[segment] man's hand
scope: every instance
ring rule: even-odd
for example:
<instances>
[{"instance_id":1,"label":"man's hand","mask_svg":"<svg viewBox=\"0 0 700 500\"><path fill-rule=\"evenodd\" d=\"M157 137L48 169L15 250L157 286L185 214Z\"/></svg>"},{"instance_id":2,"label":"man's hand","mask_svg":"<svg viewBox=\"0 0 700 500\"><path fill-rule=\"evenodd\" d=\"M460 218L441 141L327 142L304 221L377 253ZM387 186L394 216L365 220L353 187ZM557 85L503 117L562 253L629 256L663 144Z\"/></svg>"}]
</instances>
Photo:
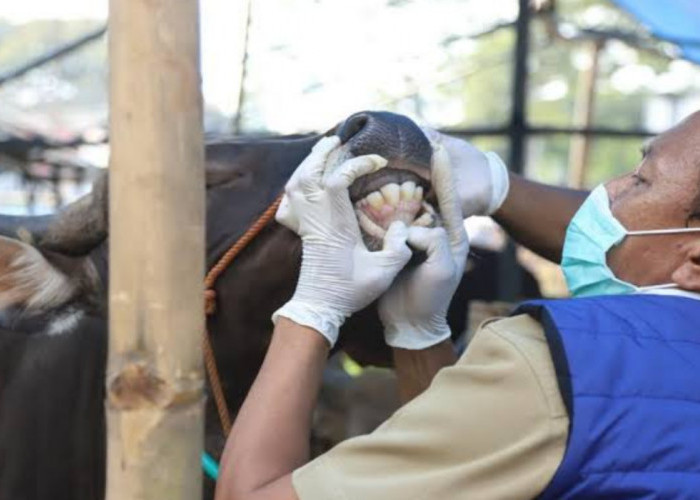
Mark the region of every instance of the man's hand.
<instances>
[{"instance_id":1,"label":"man's hand","mask_svg":"<svg viewBox=\"0 0 700 500\"><path fill-rule=\"evenodd\" d=\"M285 199L277 214L277 220L299 234L303 244L302 266L296 290L291 300L273 314L273 322L284 316L297 323L314 329L322 334L332 347L337 340L339 328L346 317L368 305L386 290L411 257L411 252L406 244L407 228L402 222L395 222L388 228L382 251L370 252L364 245L354 210L349 197L348 188L358 177L374 172L386 165L386 160L376 155L361 156L348 160L332 173L325 175L328 156L341 143L336 136L320 140L291 178L285 189Z\"/></svg>"},{"instance_id":2,"label":"man's hand","mask_svg":"<svg viewBox=\"0 0 700 500\"><path fill-rule=\"evenodd\" d=\"M390 289L380 300L379 313L385 328L385 340L392 347L415 350L428 348L450 337L450 329L447 323L446 316L451 299L462 277L469 248L468 240L463 224L459 200L455 189L450 162L447 152L439 143L434 146L432 173L433 185L436 191L444 228L429 228L413 227L409 230L408 240L411 245L427 252L427 259L416 268L404 270Z\"/></svg>"},{"instance_id":3,"label":"man's hand","mask_svg":"<svg viewBox=\"0 0 700 500\"><path fill-rule=\"evenodd\" d=\"M424 132L432 142L441 143L448 153L452 166L456 189L460 202L463 218L475 215L491 215L500 208L509 192L509 177L507 168L498 155L492 152L484 153L466 141L445 135L428 128L423 128Z\"/></svg>"},{"instance_id":4,"label":"man's hand","mask_svg":"<svg viewBox=\"0 0 700 500\"><path fill-rule=\"evenodd\" d=\"M441 134L431 129L423 128L424 133L434 142L441 142L450 155L458 197L464 218L474 215L490 215L518 242L542 256L559 263L566 232L569 222L587 196L587 192L555 187L530 181L509 172L499 157L493 152L483 153L466 141Z\"/></svg>"}]
</instances>

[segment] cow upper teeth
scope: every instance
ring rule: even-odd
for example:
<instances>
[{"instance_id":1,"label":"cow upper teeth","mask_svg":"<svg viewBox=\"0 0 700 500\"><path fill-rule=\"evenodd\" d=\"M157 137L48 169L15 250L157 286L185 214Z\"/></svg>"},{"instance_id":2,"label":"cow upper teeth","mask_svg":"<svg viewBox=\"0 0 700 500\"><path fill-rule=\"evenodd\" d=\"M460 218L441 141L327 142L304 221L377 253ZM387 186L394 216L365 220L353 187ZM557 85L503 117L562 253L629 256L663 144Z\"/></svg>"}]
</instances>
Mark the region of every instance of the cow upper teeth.
<instances>
[{"instance_id":1,"label":"cow upper teeth","mask_svg":"<svg viewBox=\"0 0 700 500\"><path fill-rule=\"evenodd\" d=\"M362 207L369 205L373 208L379 210L386 204L396 207L403 201L417 201L421 202L423 199L423 188L412 181L407 181L400 185L396 183L390 183L381 187L379 191L375 191L367 195L362 199L357 202Z\"/></svg>"},{"instance_id":2,"label":"cow upper teeth","mask_svg":"<svg viewBox=\"0 0 700 500\"><path fill-rule=\"evenodd\" d=\"M418 185L415 189L413 196L413 199L417 201L422 201L423 197L423 187Z\"/></svg>"},{"instance_id":3,"label":"cow upper teeth","mask_svg":"<svg viewBox=\"0 0 700 500\"><path fill-rule=\"evenodd\" d=\"M378 209L382 207L384 203L384 198L381 193L375 191L369 194L366 198L367 201L373 208Z\"/></svg>"},{"instance_id":4,"label":"cow upper teeth","mask_svg":"<svg viewBox=\"0 0 700 500\"><path fill-rule=\"evenodd\" d=\"M383 186L380 190L384 198L388 204L395 206L399 205L400 197L400 188L398 184L394 183L390 183Z\"/></svg>"},{"instance_id":5,"label":"cow upper teeth","mask_svg":"<svg viewBox=\"0 0 700 500\"><path fill-rule=\"evenodd\" d=\"M401 192L401 199L405 201L412 200L416 189L416 183L411 181L406 181L400 186Z\"/></svg>"}]
</instances>

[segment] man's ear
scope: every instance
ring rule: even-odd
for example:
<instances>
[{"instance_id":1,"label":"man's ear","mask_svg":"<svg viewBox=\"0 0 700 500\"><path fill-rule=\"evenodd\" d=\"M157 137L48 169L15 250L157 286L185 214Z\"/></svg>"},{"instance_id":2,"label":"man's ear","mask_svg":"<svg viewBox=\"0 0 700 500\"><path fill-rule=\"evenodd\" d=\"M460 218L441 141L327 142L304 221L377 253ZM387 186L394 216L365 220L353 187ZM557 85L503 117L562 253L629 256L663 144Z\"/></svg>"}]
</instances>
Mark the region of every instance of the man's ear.
<instances>
[{"instance_id":1,"label":"man's ear","mask_svg":"<svg viewBox=\"0 0 700 500\"><path fill-rule=\"evenodd\" d=\"M679 266L672 275L672 280L682 289L700 293L700 238L682 247L683 260Z\"/></svg>"},{"instance_id":2,"label":"man's ear","mask_svg":"<svg viewBox=\"0 0 700 500\"><path fill-rule=\"evenodd\" d=\"M17 240L4 237L0 237L0 309L11 307L19 307L31 312L61 305L71 299L76 294L76 286L69 277L54 266L35 247Z\"/></svg>"}]
</instances>

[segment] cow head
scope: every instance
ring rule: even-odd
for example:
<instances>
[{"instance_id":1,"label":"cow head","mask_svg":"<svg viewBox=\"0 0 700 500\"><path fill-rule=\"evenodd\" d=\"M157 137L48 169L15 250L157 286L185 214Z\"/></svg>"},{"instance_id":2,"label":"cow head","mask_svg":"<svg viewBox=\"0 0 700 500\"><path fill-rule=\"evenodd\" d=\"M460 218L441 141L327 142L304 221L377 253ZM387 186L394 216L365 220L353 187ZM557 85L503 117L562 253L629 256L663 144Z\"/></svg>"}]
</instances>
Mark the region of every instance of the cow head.
<instances>
[{"instance_id":1,"label":"cow head","mask_svg":"<svg viewBox=\"0 0 700 500\"><path fill-rule=\"evenodd\" d=\"M0 270L4 284L0 291L0 303L39 312L78 300L105 304L107 276L106 253L108 191L106 179L96 183L91 194L73 204L32 232L37 248L6 239L0 241L0 256L5 255L6 266ZM406 117L384 112L364 112L353 115L325 134L338 134L343 144L330 159L330 169L337 168L344 160L358 155L378 154L389 160L386 168L357 180L350 188L350 197L355 206L368 245L372 250L379 246L385 230L393 220L400 219L408 224L431 225L437 221L430 186L431 145L420 129ZM278 195L291 175L321 136L315 135L289 138L218 140L206 146L207 263L210 268ZM217 284L218 314L210 320L210 332L223 332L219 338L233 338L228 332L235 330L236 343L221 345L221 352L242 353L255 344L256 354L263 355L269 336L262 333L270 330L270 314L287 300L294 289L301 253L300 239L279 224L271 224L230 267ZM345 343L341 332L341 345L372 338L372 346L354 350L356 358L368 353L381 353L378 357L364 356L367 362L388 362L388 352L381 339L381 325L374 311L358 314L359 323L350 322L345 330L363 330L361 335L350 335ZM40 292L40 284L51 282L53 293ZM11 232L0 222L0 234ZM256 343L250 339L257 337L264 339ZM248 333L239 333L234 324Z\"/></svg>"},{"instance_id":2,"label":"cow head","mask_svg":"<svg viewBox=\"0 0 700 500\"><path fill-rule=\"evenodd\" d=\"M388 160L387 166L380 171L360 178L350 187L350 197L355 206L366 243L371 250L379 248L385 231L393 220L403 220L406 224L433 225L439 220L433 207L435 199L430 187L431 145L421 130L408 118L388 112L361 112L353 115L329 131L324 135L339 135L342 145L329 159L329 171L334 171L345 159L366 154L379 154ZM209 144L206 150L207 180L207 258L210 266L239 237L252 222L278 195L291 175L321 136L253 140L249 139L225 141Z\"/></svg>"}]
</instances>

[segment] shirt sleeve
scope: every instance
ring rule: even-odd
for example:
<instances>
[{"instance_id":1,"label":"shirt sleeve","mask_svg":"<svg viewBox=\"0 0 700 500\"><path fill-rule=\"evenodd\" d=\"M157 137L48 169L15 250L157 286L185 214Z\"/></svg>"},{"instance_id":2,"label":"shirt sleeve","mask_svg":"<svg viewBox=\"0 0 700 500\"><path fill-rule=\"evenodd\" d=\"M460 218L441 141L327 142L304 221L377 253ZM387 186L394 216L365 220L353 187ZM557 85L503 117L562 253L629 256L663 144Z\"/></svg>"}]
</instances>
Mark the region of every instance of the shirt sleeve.
<instances>
[{"instance_id":1,"label":"shirt sleeve","mask_svg":"<svg viewBox=\"0 0 700 500\"><path fill-rule=\"evenodd\" d=\"M342 500L495 499L528 499L537 496L548 484L562 460L568 434L568 417L560 395L550 354L541 326L534 319L523 315L490 323L479 330L465 353L454 366L441 370L425 392L400 409L372 434L347 440L293 473L293 485L300 500Z\"/></svg>"}]
</instances>

